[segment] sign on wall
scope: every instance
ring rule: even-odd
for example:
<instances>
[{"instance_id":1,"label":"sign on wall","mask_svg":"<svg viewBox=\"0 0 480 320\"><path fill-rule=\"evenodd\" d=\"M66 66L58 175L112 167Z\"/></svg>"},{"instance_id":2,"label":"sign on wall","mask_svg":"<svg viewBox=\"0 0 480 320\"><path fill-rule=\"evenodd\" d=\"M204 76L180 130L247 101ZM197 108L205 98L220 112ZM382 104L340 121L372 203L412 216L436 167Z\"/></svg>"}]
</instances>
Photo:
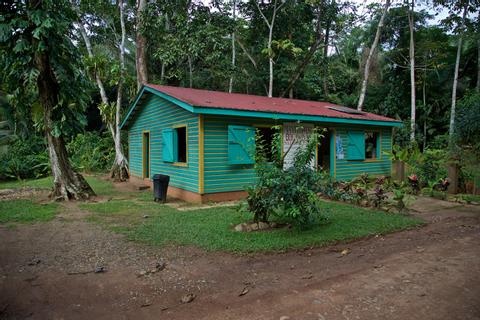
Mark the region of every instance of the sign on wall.
<instances>
[{"instance_id":1,"label":"sign on wall","mask_svg":"<svg viewBox=\"0 0 480 320\"><path fill-rule=\"evenodd\" d=\"M306 147L309 138L312 133L314 128L313 124L289 123L283 123L283 150L285 154L288 150L288 153L285 157L284 168L288 168L293 165L294 157L298 150L303 147ZM313 159L311 165L314 169L315 163Z\"/></svg>"},{"instance_id":2,"label":"sign on wall","mask_svg":"<svg viewBox=\"0 0 480 320\"><path fill-rule=\"evenodd\" d=\"M344 150L342 141L341 137L337 135L335 140L336 140L335 144L336 148L336 159L342 160L343 158L344 160Z\"/></svg>"}]
</instances>

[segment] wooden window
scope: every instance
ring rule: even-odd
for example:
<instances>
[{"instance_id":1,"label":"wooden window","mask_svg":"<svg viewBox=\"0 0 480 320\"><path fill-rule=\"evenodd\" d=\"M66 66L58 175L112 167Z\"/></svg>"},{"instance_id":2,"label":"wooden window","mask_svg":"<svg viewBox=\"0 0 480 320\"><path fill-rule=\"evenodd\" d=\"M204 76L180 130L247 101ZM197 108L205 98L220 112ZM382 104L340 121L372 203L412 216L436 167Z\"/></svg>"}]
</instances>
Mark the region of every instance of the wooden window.
<instances>
[{"instance_id":1,"label":"wooden window","mask_svg":"<svg viewBox=\"0 0 480 320\"><path fill-rule=\"evenodd\" d=\"M254 164L255 140L255 128L248 126L228 125L228 160L229 164Z\"/></svg>"},{"instance_id":2,"label":"wooden window","mask_svg":"<svg viewBox=\"0 0 480 320\"><path fill-rule=\"evenodd\" d=\"M365 159L377 159L379 156L379 136L378 132L369 131L365 131Z\"/></svg>"},{"instance_id":3,"label":"wooden window","mask_svg":"<svg viewBox=\"0 0 480 320\"><path fill-rule=\"evenodd\" d=\"M269 162L273 162L274 158L272 152L273 141L276 134L279 130L273 127L257 127L256 129L257 139L262 145L264 149L266 156L267 161Z\"/></svg>"},{"instance_id":4,"label":"wooden window","mask_svg":"<svg viewBox=\"0 0 480 320\"><path fill-rule=\"evenodd\" d=\"M347 159L350 160L364 160L365 158L365 132L363 131L349 131L347 135L348 137Z\"/></svg>"},{"instance_id":5,"label":"wooden window","mask_svg":"<svg viewBox=\"0 0 480 320\"><path fill-rule=\"evenodd\" d=\"M186 163L187 161L187 130L186 126L181 126L183 127L178 127L174 129L174 137L175 137L174 141L175 145L174 144L175 156L175 162L180 163Z\"/></svg>"}]
</instances>

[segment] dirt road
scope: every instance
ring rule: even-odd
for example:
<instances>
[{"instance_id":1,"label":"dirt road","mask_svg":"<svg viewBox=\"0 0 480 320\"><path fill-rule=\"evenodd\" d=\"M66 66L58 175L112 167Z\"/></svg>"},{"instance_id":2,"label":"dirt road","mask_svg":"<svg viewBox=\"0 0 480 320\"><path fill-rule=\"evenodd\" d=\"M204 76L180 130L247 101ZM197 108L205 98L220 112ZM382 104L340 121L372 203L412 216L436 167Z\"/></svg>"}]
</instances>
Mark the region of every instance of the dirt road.
<instances>
[{"instance_id":1,"label":"dirt road","mask_svg":"<svg viewBox=\"0 0 480 320\"><path fill-rule=\"evenodd\" d=\"M194 248L156 248L130 242L93 224L84 222L81 212L66 213L47 223L32 225L21 225L13 230L0 226L0 318L13 319L282 319L480 319L480 208L439 202L426 202L416 208L419 214L431 223L421 228L336 246L280 254L234 255L223 253L207 253ZM181 298L188 293L195 294L195 299L189 303L180 303ZM107 272L93 273L94 267L105 267ZM351 251L346 255L339 254L346 247ZM165 269L155 267L166 263Z\"/></svg>"}]
</instances>

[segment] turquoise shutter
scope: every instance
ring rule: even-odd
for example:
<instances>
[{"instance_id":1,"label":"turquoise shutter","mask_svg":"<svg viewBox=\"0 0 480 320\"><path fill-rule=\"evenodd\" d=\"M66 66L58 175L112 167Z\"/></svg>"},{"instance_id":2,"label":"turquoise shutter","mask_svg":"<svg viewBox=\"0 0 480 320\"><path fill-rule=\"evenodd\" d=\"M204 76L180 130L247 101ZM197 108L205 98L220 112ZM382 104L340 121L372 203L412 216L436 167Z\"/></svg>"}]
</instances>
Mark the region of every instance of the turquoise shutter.
<instances>
[{"instance_id":1,"label":"turquoise shutter","mask_svg":"<svg viewBox=\"0 0 480 320\"><path fill-rule=\"evenodd\" d=\"M255 142L255 127L244 126L228 125L228 162L231 164L254 164Z\"/></svg>"},{"instance_id":2,"label":"turquoise shutter","mask_svg":"<svg viewBox=\"0 0 480 320\"><path fill-rule=\"evenodd\" d=\"M349 131L348 134L348 148L347 152L348 160L364 160L365 158L365 133L362 131Z\"/></svg>"},{"instance_id":3,"label":"turquoise shutter","mask_svg":"<svg viewBox=\"0 0 480 320\"><path fill-rule=\"evenodd\" d=\"M173 129L163 129L162 132L162 160L165 162L173 162L174 160L174 154L173 150L174 144L174 134Z\"/></svg>"}]
</instances>

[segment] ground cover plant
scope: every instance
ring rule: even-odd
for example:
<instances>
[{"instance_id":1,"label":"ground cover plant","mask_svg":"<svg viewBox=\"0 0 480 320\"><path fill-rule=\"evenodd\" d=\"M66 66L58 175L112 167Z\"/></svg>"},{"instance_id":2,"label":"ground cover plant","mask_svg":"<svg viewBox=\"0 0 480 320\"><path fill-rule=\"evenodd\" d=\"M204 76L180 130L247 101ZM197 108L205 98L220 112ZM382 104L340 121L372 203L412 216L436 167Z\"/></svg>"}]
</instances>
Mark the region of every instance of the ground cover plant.
<instances>
[{"instance_id":1,"label":"ground cover plant","mask_svg":"<svg viewBox=\"0 0 480 320\"><path fill-rule=\"evenodd\" d=\"M193 245L209 251L217 250L235 252L254 252L277 251L323 245L340 241L346 241L418 226L424 223L419 219L403 215L386 213L381 211L362 208L347 204L321 201L318 208L327 215L329 220L328 224L319 223L311 225L308 229L288 228L273 229L268 231L238 232L233 230L234 226L253 217L251 213L239 212L234 208L217 207L213 208L182 211L150 201L148 191L141 201L127 200L113 200L102 203L80 204L81 209L92 212L89 221L98 223L114 231L124 233L130 239L150 244L163 246L168 245Z\"/></svg>"},{"instance_id":2,"label":"ground cover plant","mask_svg":"<svg viewBox=\"0 0 480 320\"><path fill-rule=\"evenodd\" d=\"M57 203L39 203L29 199L18 199L14 200L6 200L0 201L0 224L9 223L26 223L45 222L54 218L59 209Z\"/></svg>"}]
</instances>

